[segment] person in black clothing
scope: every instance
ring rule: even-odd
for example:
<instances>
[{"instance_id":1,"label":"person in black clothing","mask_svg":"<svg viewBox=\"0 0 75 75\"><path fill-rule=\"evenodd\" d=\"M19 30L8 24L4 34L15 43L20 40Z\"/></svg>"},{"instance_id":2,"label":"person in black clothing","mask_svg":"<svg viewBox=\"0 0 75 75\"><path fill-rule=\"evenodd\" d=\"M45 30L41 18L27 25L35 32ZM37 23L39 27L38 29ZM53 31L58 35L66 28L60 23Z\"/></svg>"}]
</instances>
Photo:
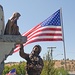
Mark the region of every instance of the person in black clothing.
<instances>
[{"instance_id":1,"label":"person in black clothing","mask_svg":"<svg viewBox=\"0 0 75 75\"><path fill-rule=\"evenodd\" d=\"M39 55L41 51L41 46L39 45L35 45L32 50L30 54L25 53L24 50L23 45L21 43L20 48L19 55L26 60L27 60L27 63L26 68L27 74L25 75L40 75L42 71L44 64L42 59Z\"/></svg>"}]
</instances>

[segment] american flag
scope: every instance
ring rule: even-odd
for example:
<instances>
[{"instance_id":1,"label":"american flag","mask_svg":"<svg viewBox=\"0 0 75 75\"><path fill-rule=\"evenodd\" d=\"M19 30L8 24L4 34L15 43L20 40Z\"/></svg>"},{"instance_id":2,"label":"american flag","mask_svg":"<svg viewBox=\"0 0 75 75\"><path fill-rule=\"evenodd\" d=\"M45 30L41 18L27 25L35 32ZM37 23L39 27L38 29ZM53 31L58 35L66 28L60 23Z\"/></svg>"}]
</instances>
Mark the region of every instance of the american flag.
<instances>
[{"instance_id":1,"label":"american flag","mask_svg":"<svg viewBox=\"0 0 75 75\"><path fill-rule=\"evenodd\" d=\"M31 29L23 34L22 36L27 36L27 41L24 45L24 46L31 43L35 42L44 41L62 41L63 40L62 36L62 32L61 19L61 9L60 9L54 13L49 17L45 20ZM14 51L16 51L14 52L18 51L19 47L17 47Z\"/></svg>"},{"instance_id":2,"label":"american flag","mask_svg":"<svg viewBox=\"0 0 75 75\"><path fill-rule=\"evenodd\" d=\"M5 74L8 75L16 75L16 69L12 69L9 73Z\"/></svg>"}]
</instances>

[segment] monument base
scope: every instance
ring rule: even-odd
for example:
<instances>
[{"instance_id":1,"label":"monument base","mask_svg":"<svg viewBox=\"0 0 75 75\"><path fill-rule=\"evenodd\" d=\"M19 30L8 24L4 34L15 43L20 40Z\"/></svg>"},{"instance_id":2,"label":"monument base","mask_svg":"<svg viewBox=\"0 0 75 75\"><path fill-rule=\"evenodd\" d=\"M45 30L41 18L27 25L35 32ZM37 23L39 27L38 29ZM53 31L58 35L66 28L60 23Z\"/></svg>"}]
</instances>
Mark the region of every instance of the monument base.
<instances>
[{"instance_id":1,"label":"monument base","mask_svg":"<svg viewBox=\"0 0 75 75\"><path fill-rule=\"evenodd\" d=\"M10 55L12 55L13 51L16 47L17 44L22 44L26 42L27 41L27 37L18 35L0 35L0 75L2 75L2 74L4 67L4 60L6 60L6 58Z\"/></svg>"}]
</instances>

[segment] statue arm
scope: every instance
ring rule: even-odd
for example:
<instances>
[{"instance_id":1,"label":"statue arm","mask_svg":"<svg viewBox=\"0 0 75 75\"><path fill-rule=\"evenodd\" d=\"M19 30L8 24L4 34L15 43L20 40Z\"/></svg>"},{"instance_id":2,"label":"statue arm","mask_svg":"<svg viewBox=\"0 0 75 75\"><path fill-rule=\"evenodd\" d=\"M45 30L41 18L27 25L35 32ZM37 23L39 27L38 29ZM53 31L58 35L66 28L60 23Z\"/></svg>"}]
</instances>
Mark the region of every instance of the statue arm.
<instances>
[{"instance_id":1,"label":"statue arm","mask_svg":"<svg viewBox=\"0 0 75 75\"><path fill-rule=\"evenodd\" d=\"M27 60L29 58L29 54L25 53L24 50L23 45L21 43L20 48L19 55L23 58Z\"/></svg>"}]
</instances>

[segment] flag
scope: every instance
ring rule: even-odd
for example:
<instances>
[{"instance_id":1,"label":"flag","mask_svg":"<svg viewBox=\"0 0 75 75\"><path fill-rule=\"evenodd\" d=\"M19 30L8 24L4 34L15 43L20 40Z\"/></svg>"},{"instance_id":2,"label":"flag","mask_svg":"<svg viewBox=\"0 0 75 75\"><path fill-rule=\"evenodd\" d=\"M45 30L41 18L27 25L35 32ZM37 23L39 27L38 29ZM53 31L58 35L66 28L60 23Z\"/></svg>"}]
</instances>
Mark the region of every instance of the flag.
<instances>
[{"instance_id":1,"label":"flag","mask_svg":"<svg viewBox=\"0 0 75 75\"><path fill-rule=\"evenodd\" d=\"M16 69L12 69L9 73L5 74L8 75L16 75Z\"/></svg>"},{"instance_id":2,"label":"flag","mask_svg":"<svg viewBox=\"0 0 75 75\"><path fill-rule=\"evenodd\" d=\"M62 36L62 32L61 19L61 10L60 9L54 13L49 17L45 20L31 29L23 34L22 36L27 36L27 41L24 45L23 43L24 46L31 43L35 42L48 41L62 41L63 40ZM20 48L18 47L13 51L15 52Z\"/></svg>"}]
</instances>

